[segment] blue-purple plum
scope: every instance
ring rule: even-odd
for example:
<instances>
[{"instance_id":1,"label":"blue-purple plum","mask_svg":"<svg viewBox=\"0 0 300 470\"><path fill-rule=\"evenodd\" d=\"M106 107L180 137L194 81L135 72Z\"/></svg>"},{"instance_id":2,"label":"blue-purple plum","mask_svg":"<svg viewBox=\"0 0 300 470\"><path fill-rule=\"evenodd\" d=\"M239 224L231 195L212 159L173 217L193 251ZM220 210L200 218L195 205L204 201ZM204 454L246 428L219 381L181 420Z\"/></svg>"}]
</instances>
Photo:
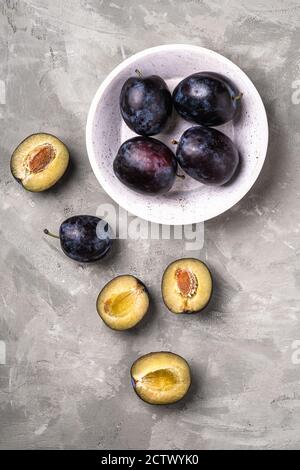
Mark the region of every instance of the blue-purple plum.
<instances>
[{"instance_id":1,"label":"blue-purple plum","mask_svg":"<svg viewBox=\"0 0 300 470\"><path fill-rule=\"evenodd\" d=\"M121 114L128 127L139 135L148 136L154 135L160 133L165 127L172 112L172 98L169 90L163 79L157 76L149 76L147 77L138 76L127 79L122 88L120 96L120 108Z\"/></svg>"},{"instance_id":2,"label":"blue-purple plum","mask_svg":"<svg viewBox=\"0 0 300 470\"><path fill-rule=\"evenodd\" d=\"M176 110L183 119L205 126L219 126L231 120L236 116L241 104L241 99L242 95L233 83L223 76L212 72L201 72L190 75L180 82L176 87L173 93L173 103Z\"/></svg>"},{"instance_id":3,"label":"blue-purple plum","mask_svg":"<svg viewBox=\"0 0 300 470\"><path fill-rule=\"evenodd\" d=\"M43 230L45 234L59 238L63 252L70 258L79 262L86 263L96 261L100 259L106 255L110 249L112 244L111 231L107 222L95 216L85 215L80 215L76 216L73 216L65 220L61 225L59 231L59 236L53 235L47 229Z\"/></svg>"},{"instance_id":4,"label":"blue-purple plum","mask_svg":"<svg viewBox=\"0 0 300 470\"><path fill-rule=\"evenodd\" d=\"M177 163L173 152L164 144L156 139L140 136L128 140L121 145L113 163L114 172L118 179L125 185L136 192L150 194L159 194L167 192L172 186L176 177Z\"/></svg>"},{"instance_id":5,"label":"blue-purple plum","mask_svg":"<svg viewBox=\"0 0 300 470\"><path fill-rule=\"evenodd\" d=\"M237 148L230 138L221 132L215 129L202 126L195 126L186 130L181 137L177 147L176 156L178 162L181 167L188 175L204 184L213 185L222 185L229 182L235 173L239 163L239 153Z\"/></svg>"}]
</instances>

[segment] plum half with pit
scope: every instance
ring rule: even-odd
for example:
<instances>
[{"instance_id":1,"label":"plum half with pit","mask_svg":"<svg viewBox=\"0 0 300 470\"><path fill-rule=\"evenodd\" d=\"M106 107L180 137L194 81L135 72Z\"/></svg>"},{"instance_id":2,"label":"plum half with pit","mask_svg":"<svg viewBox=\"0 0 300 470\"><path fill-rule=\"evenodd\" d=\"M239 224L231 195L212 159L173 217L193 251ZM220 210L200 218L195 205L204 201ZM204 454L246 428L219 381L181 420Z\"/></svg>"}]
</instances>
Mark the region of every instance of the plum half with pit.
<instances>
[{"instance_id":1,"label":"plum half with pit","mask_svg":"<svg viewBox=\"0 0 300 470\"><path fill-rule=\"evenodd\" d=\"M173 93L173 99L174 107L181 117L188 121L207 126L216 126L224 124L234 118L237 114L240 108L242 95L237 88L228 78L213 72L199 72L189 76L180 82L176 87Z\"/></svg>"},{"instance_id":2,"label":"plum half with pit","mask_svg":"<svg viewBox=\"0 0 300 470\"><path fill-rule=\"evenodd\" d=\"M165 405L177 402L187 394L191 384L191 377L190 368L186 360L180 356L171 352L152 352L141 357L135 361L131 368L131 381L137 395L144 401L150 404L161 405Z\"/></svg>"},{"instance_id":3,"label":"plum half with pit","mask_svg":"<svg viewBox=\"0 0 300 470\"><path fill-rule=\"evenodd\" d=\"M189 313L197 313L204 309L208 304L212 295L213 286L211 273L205 263L197 259L191 258L184 258L172 262L166 269L163 275L161 289L164 302L166 306L171 312L176 314Z\"/></svg>"},{"instance_id":4,"label":"plum half with pit","mask_svg":"<svg viewBox=\"0 0 300 470\"><path fill-rule=\"evenodd\" d=\"M229 182L235 174L239 164L239 153L237 148L228 136L216 129L202 126L195 126L186 130L181 137L176 152L176 158L180 166L188 175L204 184L220 186Z\"/></svg>"},{"instance_id":5,"label":"plum half with pit","mask_svg":"<svg viewBox=\"0 0 300 470\"><path fill-rule=\"evenodd\" d=\"M154 135L160 133L164 128L172 112L172 98L169 90L164 80L160 77L155 75L143 77L139 71L136 71L138 75L127 79L122 88L120 95L120 108L121 114L128 127L139 135L148 136Z\"/></svg>"},{"instance_id":6,"label":"plum half with pit","mask_svg":"<svg viewBox=\"0 0 300 470\"><path fill-rule=\"evenodd\" d=\"M95 216L87 215L77 215L66 219L61 225L59 231L59 235L54 235L47 229L43 230L45 234L59 239L63 252L70 258L76 261L84 263L93 262L103 258L109 251L112 245L112 232L107 222Z\"/></svg>"},{"instance_id":7,"label":"plum half with pit","mask_svg":"<svg viewBox=\"0 0 300 470\"><path fill-rule=\"evenodd\" d=\"M126 330L134 327L143 319L147 312L149 307L149 297L147 289L141 281L132 275L120 275L108 282L101 291L98 297L96 306L98 314L107 326L115 330Z\"/></svg>"},{"instance_id":8,"label":"plum half with pit","mask_svg":"<svg viewBox=\"0 0 300 470\"><path fill-rule=\"evenodd\" d=\"M34 192L41 192L48 189L58 182L65 172L68 166L69 160L69 153L67 148L64 143L55 136L45 133L40 133L31 135L21 142L14 151L11 158L11 172L14 177L26 190Z\"/></svg>"},{"instance_id":9,"label":"plum half with pit","mask_svg":"<svg viewBox=\"0 0 300 470\"><path fill-rule=\"evenodd\" d=\"M144 194L154 195L167 192L172 186L176 177L177 163L174 154L166 145L154 138L138 136L130 139L124 142L120 147L113 163L114 172L117 177L124 185L137 192Z\"/></svg>"}]
</instances>

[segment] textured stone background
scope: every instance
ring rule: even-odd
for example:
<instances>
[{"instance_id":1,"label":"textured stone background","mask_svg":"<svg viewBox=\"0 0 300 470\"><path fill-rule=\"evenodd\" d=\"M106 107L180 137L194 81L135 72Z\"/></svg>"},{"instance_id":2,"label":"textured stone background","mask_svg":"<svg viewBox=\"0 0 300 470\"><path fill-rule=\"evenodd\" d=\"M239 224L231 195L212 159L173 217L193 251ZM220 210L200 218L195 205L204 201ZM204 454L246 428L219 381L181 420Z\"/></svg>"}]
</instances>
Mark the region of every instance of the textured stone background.
<instances>
[{"instance_id":1,"label":"textured stone background","mask_svg":"<svg viewBox=\"0 0 300 470\"><path fill-rule=\"evenodd\" d=\"M203 449L226 448L300 448L300 355L295 340L300 340L299 305L300 298L299 237L300 224L299 105L292 103L293 88L300 79L300 0L166 1L104 0L0 0L0 191L1 222L0 227L0 339L6 343L6 363L0 366L0 448L154 448ZM187 254L181 241L162 241L118 242L110 256L101 263L87 267L70 262L61 252L56 241L42 236L44 225L54 230L66 216L77 213L95 213L100 202L110 201L99 186L90 168L85 147L85 123L90 101L103 78L124 58L149 46L174 42L192 43L211 48L231 58L249 74L262 96L267 109L270 127L270 144L267 160L260 178L249 194L232 210L205 224L205 245L202 251L188 253L208 260L216 280L216 294L208 312L193 318L177 318L167 312L160 299L159 282L164 266L176 257ZM10 153L17 143L29 134L41 130L58 134L69 147L75 164L70 177L47 194L29 194L15 183L9 172ZM149 406L137 399L129 384L128 367L139 354L162 349L172 349L190 360L195 383L188 398L177 405L157 408ZM151 318L135 331L119 334L109 331L98 319L94 305L98 291L113 275L128 271L140 276L150 287L154 305Z\"/></svg>"}]
</instances>

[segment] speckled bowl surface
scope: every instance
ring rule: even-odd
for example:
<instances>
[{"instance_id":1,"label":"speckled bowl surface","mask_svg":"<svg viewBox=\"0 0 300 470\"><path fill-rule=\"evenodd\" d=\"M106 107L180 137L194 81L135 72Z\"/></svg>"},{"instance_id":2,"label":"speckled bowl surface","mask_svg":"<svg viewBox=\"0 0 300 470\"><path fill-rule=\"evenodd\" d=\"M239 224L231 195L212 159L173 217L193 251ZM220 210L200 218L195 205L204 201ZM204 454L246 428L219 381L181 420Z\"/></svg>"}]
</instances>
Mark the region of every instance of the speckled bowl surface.
<instances>
[{"instance_id":1,"label":"speckled bowl surface","mask_svg":"<svg viewBox=\"0 0 300 470\"><path fill-rule=\"evenodd\" d=\"M147 49L128 58L113 70L100 86L92 102L87 120L86 139L89 159L93 170L99 182L112 199L131 213L149 221L163 224L176 225L190 224L204 221L219 215L233 206L247 193L256 180L262 168L266 154L268 142L268 126L265 108L258 92L252 82L242 70L229 60L221 55L210 50L196 46L176 44L174 45L165 45ZM230 78L243 93L241 114L236 120L218 128L228 135L238 147L241 158L239 173L230 184L220 187L204 185L187 176L185 179L177 178L173 187L167 194L156 196L141 195L124 186L114 175L112 163L121 143L135 135L122 120L119 108L119 96L121 88L126 79L135 74L137 68L145 75L157 74L167 82L171 92L179 81L191 74L200 71L213 71ZM168 128L164 132L153 137L161 140L176 152L176 147L171 143L172 139L179 139L184 130L188 129L192 124L184 121L174 112Z\"/></svg>"}]
</instances>

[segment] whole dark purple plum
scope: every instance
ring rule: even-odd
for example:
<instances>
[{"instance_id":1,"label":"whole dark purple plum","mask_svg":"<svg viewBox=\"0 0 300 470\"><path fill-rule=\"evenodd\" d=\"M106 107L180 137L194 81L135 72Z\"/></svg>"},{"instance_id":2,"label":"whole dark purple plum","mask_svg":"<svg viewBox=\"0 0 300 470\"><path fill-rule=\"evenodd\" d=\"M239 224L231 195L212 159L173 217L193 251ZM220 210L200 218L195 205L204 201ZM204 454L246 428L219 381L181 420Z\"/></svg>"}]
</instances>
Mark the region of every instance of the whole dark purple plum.
<instances>
[{"instance_id":1,"label":"whole dark purple plum","mask_svg":"<svg viewBox=\"0 0 300 470\"><path fill-rule=\"evenodd\" d=\"M202 183L212 185L222 185L230 181L237 169L239 162L239 154L237 149L231 139L221 132L215 129L201 126L196 126L190 128L184 132L179 141L176 153L177 160L182 169L191 177Z\"/></svg>"},{"instance_id":2,"label":"whole dark purple plum","mask_svg":"<svg viewBox=\"0 0 300 470\"><path fill-rule=\"evenodd\" d=\"M139 76L129 78L123 85L120 96L120 108L121 114L128 127L139 135L148 136L154 135L160 133L166 125L168 119L172 112L172 98L169 90L163 79L155 75L147 77Z\"/></svg>"},{"instance_id":3,"label":"whole dark purple plum","mask_svg":"<svg viewBox=\"0 0 300 470\"><path fill-rule=\"evenodd\" d=\"M80 215L76 216L73 216L67 219L60 225L59 236L53 234L46 229L43 231L46 234L60 239L61 247L64 253L69 257L76 261L85 263L99 260L110 250L112 243L110 227L107 222L97 217L88 215Z\"/></svg>"},{"instance_id":4,"label":"whole dark purple plum","mask_svg":"<svg viewBox=\"0 0 300 470\"><path fill-rule=\"evenodd\" d=\"M155 139L147 137L135 137L128 140L121 145L113 163L114 173L120 181L128 187L138 192L150 194L158 194L166 192L172 187L176 176L177 164L174 154L165 144Z\"/></svg>"},{"instance_id":5,"label":"whole dark purple plum","mask_svg":"<svg viewBox=\"0 0 300 470\"><path fill-rule=\"evenodd\" d=\"M173 93L173 101L175 109L185 120L206 126L216 126L221 125L233 119L240 108L242 95L235 86L228 79L221 75L213 72L200 72L191 75L180 82L176 87Z\"/></svg>"}]
</instances>

